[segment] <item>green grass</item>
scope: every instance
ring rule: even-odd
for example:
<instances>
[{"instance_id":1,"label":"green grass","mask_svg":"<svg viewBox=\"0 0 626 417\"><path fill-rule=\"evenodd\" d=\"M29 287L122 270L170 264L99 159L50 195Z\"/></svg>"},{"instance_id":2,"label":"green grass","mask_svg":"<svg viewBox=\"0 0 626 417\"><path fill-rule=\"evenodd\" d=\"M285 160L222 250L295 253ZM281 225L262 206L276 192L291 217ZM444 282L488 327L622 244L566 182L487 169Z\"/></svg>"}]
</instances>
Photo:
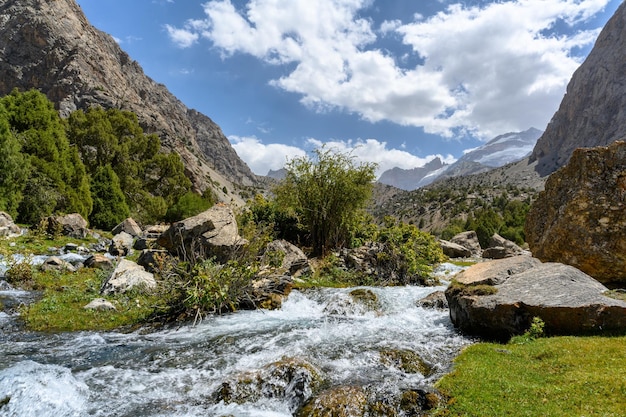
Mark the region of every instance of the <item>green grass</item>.
<instances>
[{"instance_id":1,"label":"green grass","mask_svg":"<svg viewBox=\"0 0 626 417\"><path fill-rule=\"evenodd\" d=\"M156 295L146 295L135 293L124 294L107 297L102 297L99 292L104 276L103 271L85 268L73 273L43 272L34 272L34 288L43 289L43 297L38 301L21 309L21 315L29 329L37 331L69 331L92 330L109 330L126 326L133 326L145 321L156 309L163 306L163 300ZM95 298L106 298L116 306L117 311L93 311L82 308Z\"/></svg>"},{"instance_id":2,"label":"green grass","mask_svg":"<svg viewBox=\"0 0 626 417\"><path fill-rule=\"evenodd\" d=\"M588 416L616 417L623 416L626 409L626 336L616 337L564 337L542 338L521 344L505 344L480 343L466 348L456 360L453 371L438 381L437 388L450 399L445 409L439 410L433 415L438 417L533 416L549 417Z\"/></svg>"},{"instance_id":3,"label":"green grass","mask_svg":"<svg viewBox=\"0 0 626 417\"><path fill-rule=\"evenodd\" d=\"M141 294L134 292L112 296L102 297L99 292L103 281L112 272L86 268L82 268L75 272L41 271L36 267L30 267L25 264L12 264L19 267L22 276L8 280L14 285L23 289L41 291L42 295L41 300L20 309L21 317L29 329L37 331L69 331L92 330L109 330L135 326L144 322L155 312L166 308L166 298L161 294ZM60 248L69 243L75 243L86 246L97 241L91 238L85 240L63 237L51 238L42 234L32 233L12 239L0 239L0 255L7 256L14 254L34 255L39 254L48 254L48 247ZM82 308L95 298L106 298L116 306L117 311L93 311Z\"/></svg>"}]
</instances>

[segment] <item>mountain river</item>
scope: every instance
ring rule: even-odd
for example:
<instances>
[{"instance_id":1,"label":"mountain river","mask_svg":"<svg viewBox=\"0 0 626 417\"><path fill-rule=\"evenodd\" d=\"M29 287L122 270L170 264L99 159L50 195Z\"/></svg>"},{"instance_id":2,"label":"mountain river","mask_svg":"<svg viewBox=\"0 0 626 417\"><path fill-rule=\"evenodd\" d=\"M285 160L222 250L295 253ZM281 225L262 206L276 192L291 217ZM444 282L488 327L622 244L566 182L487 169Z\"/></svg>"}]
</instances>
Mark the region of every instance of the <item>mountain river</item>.
<instances>
[{"instance_id":1,"label":"mountain river","mask_svg":"<svg viewBox=\"0 0 626 417\"><path fill-rule=\"evenodd\" d=\"M284 396L272 396L259 392L239 404L216 400L215 394L225 382L266 369L268 365L289 357L305 361L320 371L327 387L347 385L365 386L382 396L398 394L399 390L429 386L449 370L451 361L461 348L472 341L453 330L447 312L417 307L416 301L443 287L408 287L368 288L378 296L380 307L375 311L369 311L349 298L350 289L320 289L292 292L279 311L246 311L208 318L194 326L190 324L158 331L139 331L127 334L111 332L34 333L16 327L16 317L0 310L0 416L38 417L81 416L221 416L288 417L294 414L294 395L304 395L286 387ZM380 352L392 349L416 352L433 370L426 376L418 372L407 372L382 360ZM30 293L14 290L0 291L0 307L27 301Z\"/></svg>"}]
</instances>

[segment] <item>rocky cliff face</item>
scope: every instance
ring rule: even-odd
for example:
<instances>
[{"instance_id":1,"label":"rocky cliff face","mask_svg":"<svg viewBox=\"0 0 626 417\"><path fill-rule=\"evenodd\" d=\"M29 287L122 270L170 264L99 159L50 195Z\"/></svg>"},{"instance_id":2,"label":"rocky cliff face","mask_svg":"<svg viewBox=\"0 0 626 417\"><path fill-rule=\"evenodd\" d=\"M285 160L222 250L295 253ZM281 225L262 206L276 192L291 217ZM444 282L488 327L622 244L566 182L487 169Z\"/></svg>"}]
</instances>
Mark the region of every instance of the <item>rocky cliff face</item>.
<instances>
[{"instance_id":1,"label":"rocky cliff face","mask_svg":"<svg viewBox=\"0 0 626 417\"><path fill-rule=\"evenodd\" d=\"M180 154L185 164L187 173L198 190L205 190L213 181L247 185L256 184L256 177L238 156L219 127L208 117L188 108L168 91L164 85L157 83L145 75L141 67L127 55L111 37L91 26L74 0L0 0L0 94L5 95L16 87L23 90L35 88L46 94L56 105L62 116L67 116L71 111L97 105L106 108L114 107L135 112L146 133L155 133L160 136L165 147Z\"/></svg>"},{"instance_id":2,"label":"rocky cliff face","mask_svg":"<svg viewBox=\"0 0 626 417\"><path fill-rule=\"evenodd\" d=\"M623 3L606 25L599 36L593 49L585 61L573 75L559 109L555 114L534 149L530 161L537 161L536 170L544 177L567 163L574 150L579 147L603 146L626 136L626 54L624 48L626 44L626 3Z\"/></svg>"},{"instance_id":3,"label":"rocky cliff face","mask_svg":"<svg viewBox=\"0 0 626 417\"><path fill-rule=\"evenodd\" d=\"M551 175L546 182L545 189L533 204L527 217L525 229L526 239L534 256L543 261L559 262L571 265L585 272L603 283L626 283L626 142L618 141L607 147L585 148L577 149L567 165Z\"/></svg>"}]
</instances>

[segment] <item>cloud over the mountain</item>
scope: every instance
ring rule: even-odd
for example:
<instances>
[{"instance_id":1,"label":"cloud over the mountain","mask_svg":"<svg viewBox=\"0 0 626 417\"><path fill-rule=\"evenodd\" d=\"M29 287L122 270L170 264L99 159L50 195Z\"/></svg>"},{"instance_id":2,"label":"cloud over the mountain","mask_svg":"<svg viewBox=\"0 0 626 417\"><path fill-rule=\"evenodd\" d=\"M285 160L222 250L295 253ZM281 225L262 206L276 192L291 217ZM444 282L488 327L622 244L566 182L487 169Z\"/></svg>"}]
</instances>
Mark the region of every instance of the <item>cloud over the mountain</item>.
<instances>
[{"instance_id":1,"label":"cloud over the mountain","mask_svg":"<svg viewBox=\"0 0 626 417\"><path fill-rule=\"evenodd\" d=\"M575 54L578 48L590 46L597 35L597 30L577 31L576 24L594 15L607 4L608 0L520 0L489 3L481 7L455 4L430 17L415 15L410 22L388 21L375 27L372 19L360 16L376 3L371 0L249 0L244 9L237 9L230 0L212 0L203 5L206 16L199 20L190 20L181 28L166 26L171 39L182 47L188 47L202 39L208 39L225 57L235 54L249 54L269 64L283 67L283 76L269 81L276 87L300 95L302 103L316 110L338 108L356 113L372 122L387 120L402 125L423 127L426 132L449 136L464 132L488 138L505 131L523 130L531 126L544 127L563 96L567 82L580 61ZM397 49L380 48L381 40L397 43ZM557 33L551 32L558 25L567 29ZM407 61L407 46L412 52Z\"/></svg>"}]
</instances>

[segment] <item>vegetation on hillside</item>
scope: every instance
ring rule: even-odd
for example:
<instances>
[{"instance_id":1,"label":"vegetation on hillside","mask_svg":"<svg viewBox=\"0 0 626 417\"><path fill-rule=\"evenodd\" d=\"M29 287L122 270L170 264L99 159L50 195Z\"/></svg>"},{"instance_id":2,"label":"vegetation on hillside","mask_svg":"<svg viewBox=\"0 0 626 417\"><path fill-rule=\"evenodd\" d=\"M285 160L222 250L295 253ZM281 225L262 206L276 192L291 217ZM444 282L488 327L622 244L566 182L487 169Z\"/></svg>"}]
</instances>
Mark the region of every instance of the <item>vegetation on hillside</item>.
<instances>
[{"instance_id":1,"label":"vegetation on hillside","mask_svg":"<svg viewBox=\"0 0 626 417\"><path fill-rule=\"evenodd\" d=\"M392 198L370 207L370 212L376 217L392 216L398 220L417 225L422 230L428 231L446 240L461 232L471 230L476 231L482 246L487 247L492 234L496 233L521 245L525 240L523 228L526 215L537 193L535 189L518 187L511 185L484 185L476 184L467 188L454 187L450 182L443 182L409 192L398 193Z\"/></svg>"}]
</instances>

